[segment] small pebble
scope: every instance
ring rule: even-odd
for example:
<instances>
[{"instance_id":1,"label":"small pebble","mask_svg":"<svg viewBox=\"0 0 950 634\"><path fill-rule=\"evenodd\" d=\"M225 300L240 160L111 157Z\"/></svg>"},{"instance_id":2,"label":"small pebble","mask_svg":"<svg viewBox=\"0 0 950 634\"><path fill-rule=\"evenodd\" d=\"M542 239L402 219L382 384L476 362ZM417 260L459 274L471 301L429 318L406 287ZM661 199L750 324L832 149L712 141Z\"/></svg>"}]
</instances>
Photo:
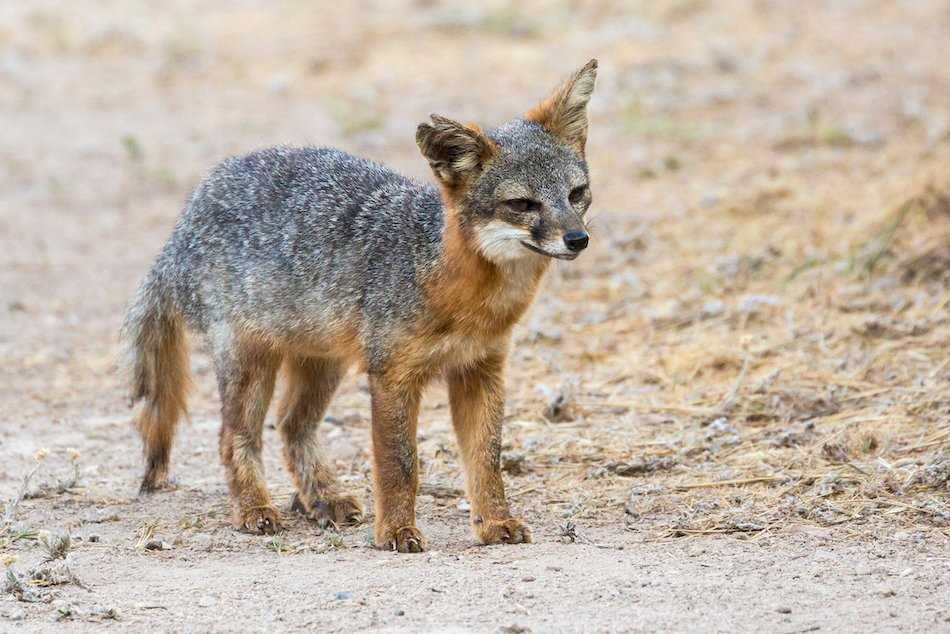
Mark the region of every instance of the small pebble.
<instances>
[{"instance_id":1,"label":"small pebble","mask_svg":"<svg viewBox=\"0 0 950 634\"><path fill-rule=\"evenodd\" d=\"M781 305L781 300L777 297L773 295L751 294L747 294L740 297L738 304L738 310L743 313L749 314L757 312L763 307L773 307Z\"/></svg>"},{"instance_id":2,"label":"small pebble","mask_svg":"<svg viewBox=\"0 0 950 634\"><path fill-rule=\"evenodd\" d=\"M216 602L215 598L207 595L204 595L199 598L197 602L198 606L205 608L215 606Z\"/></svg>"},{"instance_id":3,"label":"small pebble","mask_svg":"<svg viewBox=\"0 0 950 634\"><path fill-rule=\"evenodd\" d=\"M26 614L25 610L21 609L13 609L5 614L5 619L12 621L20 621L26 618Z\"/></svg>"},{"instance_id":4,"label":"small pebble","mask_svg":"<svg viewBox=\"0 0 950 634\"><path fill-rule=\"evenodd\" d=\"M701 317L707 319L717 317L725 313L725 305L723 301L716 299L705 302L701 310Z\"/></svg>"}]
</instances>

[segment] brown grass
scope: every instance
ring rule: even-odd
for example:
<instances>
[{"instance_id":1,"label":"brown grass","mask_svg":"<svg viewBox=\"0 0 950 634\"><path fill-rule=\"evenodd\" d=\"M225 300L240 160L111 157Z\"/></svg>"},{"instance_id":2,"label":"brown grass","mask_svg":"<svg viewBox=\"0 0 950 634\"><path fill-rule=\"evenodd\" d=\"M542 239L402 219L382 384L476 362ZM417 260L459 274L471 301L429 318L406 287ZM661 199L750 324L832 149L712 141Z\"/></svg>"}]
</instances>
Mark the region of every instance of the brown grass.
<instances>
[{"instance_id":1,"label":"brown grass","mask_svg":"<svg viewBox=\"0 0 950 634\"><path fill-rule=\"evenodd\" d=\"M950 171L909 189L902 203L874 214L875 219L835 238L840 250L805 268L776 263L755 279L742 280L743 270L728 270L717 295L724 308L707 316L697 301L679 300L659 319L632 312L576 329L564 342L626 342L585 346L578 356L588 355L596 369L570 403L558 402L560 411L570 407L572 424L547 423L563 440L534 450L531 461L543 475L530 493L571 516L596 523L604 511L624 502L629 528L654 537L722 533L757 533L800 523L826 526L850 523L872 528L884 525L950 525L950 462L945 455L950 445L950 259ZM552 404L521 392L523 399L511 418L519 431L544 420ZM801 241L802 228L789 225L771 240L787 247ZM698 256L685 252L679 267L689 269ZM749 291L772 292L756 299ZM544 373L543 363L535 362L536 373ZM684 222L686 234L696 229Z\"/></svg>"}]
</instances>

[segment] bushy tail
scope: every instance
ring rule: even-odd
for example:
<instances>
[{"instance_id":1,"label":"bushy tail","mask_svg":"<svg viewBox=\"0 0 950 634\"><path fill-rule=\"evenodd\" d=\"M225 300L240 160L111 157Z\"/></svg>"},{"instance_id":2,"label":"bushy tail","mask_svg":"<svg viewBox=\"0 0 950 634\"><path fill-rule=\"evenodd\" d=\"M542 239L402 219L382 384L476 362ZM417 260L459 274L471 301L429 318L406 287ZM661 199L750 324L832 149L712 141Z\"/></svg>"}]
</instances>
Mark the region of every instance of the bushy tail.
<instances>
[{"instance_id":1,"label":"bushy tail","mask_svg":"<svg viewBox=\"0 0 950 634\"><path fill-rule=\"evenodd\" d=\"M185 412L189 366L183 321L157 271L153 270L140 287L128 311L122 331L127 348L127 361L131 375L131 400L133 404L140 400L145 400L137 419L137 426L142 436L146 461L146 469L139 493L148 493L167 485L170 452L177 423Z\"/></svg>"}]
</instances>

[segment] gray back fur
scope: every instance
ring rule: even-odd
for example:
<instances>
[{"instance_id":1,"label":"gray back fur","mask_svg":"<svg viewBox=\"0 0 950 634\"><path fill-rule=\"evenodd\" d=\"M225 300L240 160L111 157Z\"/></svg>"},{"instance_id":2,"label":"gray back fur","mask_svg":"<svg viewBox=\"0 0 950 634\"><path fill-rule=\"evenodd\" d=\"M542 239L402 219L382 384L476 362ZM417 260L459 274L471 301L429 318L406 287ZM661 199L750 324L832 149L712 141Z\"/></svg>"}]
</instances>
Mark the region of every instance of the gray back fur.
<instances>
[{"instance_id":1,"label":"gray back fur","mask_svg":"<svg viewBox=\"0 0 950 634\"><path fill-rule=\"evenodd\" d=\"M368 369L382 363L390 353L391 335L423 311L422 284L440 261L444 220L443 204L437 187L411 180L376 163L334 149L278 147L225 160L197 187L139 294L130 316L146 305L170 301L192 329L215 338L220 332L251 331L280 345L297 341L311 341L334 324L356 324ZM469 195L470 214L488 213L497 183L504 179L521 181L556 207L564 205L574 175L586 175L586 164L578 154L555 140L535 124L519 120L487 132L503 151L496 165L489 167Z\"/></svg>"}]
</instances>

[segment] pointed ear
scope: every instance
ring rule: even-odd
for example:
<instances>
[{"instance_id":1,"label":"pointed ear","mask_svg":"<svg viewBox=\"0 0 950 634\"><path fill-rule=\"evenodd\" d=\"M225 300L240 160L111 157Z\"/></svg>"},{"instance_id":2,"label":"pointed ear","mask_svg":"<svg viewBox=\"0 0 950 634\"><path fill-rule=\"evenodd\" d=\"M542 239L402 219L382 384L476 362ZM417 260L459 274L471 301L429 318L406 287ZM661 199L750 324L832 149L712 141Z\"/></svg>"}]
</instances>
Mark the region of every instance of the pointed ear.
<instances>
[{"instance_id":1,"label":"pointed ear","mask_svg":"<svg viewBox=\"0 0 950 634\"><path fill-rule=\"evenodd\" d=\"M596 59L592 59L560 86L546 99L526 113L526 119L540 124L551 134L583 154L587 138L588 122L586 108L594 88L598 64Z\"/></svg>"},{"instance_id":2,"label":"pointed ear","mask_svg":"<svg viewBox=\"0 0 950 634\"><path fill-rule=\"evenodd\" d=\"M437 115L431 115L431 123L422 123L417 127L416 140L421 152L427 159L435 175L441 182L450 187L461 185L480 172L497 151L497 146L474 124L465 125L450 119Z\"/></svg>"}]
</instances>

